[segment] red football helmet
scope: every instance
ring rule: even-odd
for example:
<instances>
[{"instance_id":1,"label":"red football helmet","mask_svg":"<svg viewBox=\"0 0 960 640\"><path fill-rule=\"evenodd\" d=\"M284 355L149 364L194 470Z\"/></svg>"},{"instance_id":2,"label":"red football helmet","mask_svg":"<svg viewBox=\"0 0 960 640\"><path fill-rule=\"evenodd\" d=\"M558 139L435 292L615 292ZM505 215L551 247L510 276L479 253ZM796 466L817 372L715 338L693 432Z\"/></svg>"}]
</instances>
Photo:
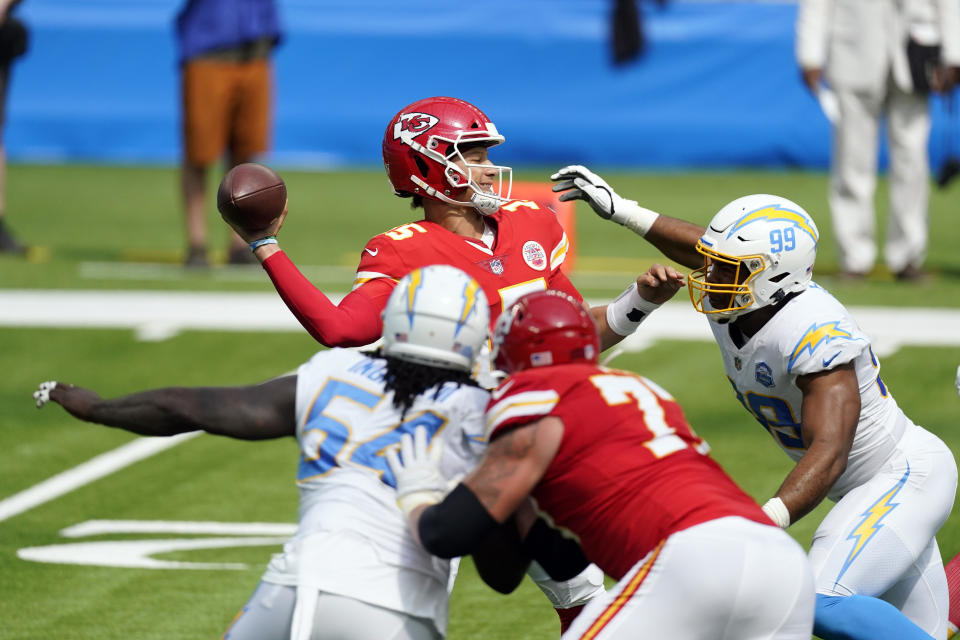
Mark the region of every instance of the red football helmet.
<instances>
[{"instance_id":1,"label":"red football helmet","mask_svg":"<svg viewBox=\"0 0 960 640\"><path fill-rule=\"evenodd\" d=\"M415 102L401 110L390 122L385 132L382 147L384 165L395 194L402 197L421 196L457 205L465 203L454 198L461 197L467 187L473 191L469 202L482 214L491 216L509 199L512 183L512 171L510 167L467 163L461 152L463 146L478 144L493 146L505 141L494 125L481 110L467 102L452 97L432 97ZM471 179L470 170L473 166L497 170L498 184L495 193L484 189ZM460 166L453 161L458 159L466 168Z\"/></svg>"},{"instance_id":2,"label":"red football helmet","mask_svg":"<svg viewBox=\"0 0 960 640\"><path fill-rule=\"evenodd\" d=\"M579 362L596 363L599 351L599 336L594 322L588 310L575 298L564 292L552 290L526 294L501 314L496 322L492 338L494 363L496 368L509 374L529 368Z\"/></svg>"}]
</instances>

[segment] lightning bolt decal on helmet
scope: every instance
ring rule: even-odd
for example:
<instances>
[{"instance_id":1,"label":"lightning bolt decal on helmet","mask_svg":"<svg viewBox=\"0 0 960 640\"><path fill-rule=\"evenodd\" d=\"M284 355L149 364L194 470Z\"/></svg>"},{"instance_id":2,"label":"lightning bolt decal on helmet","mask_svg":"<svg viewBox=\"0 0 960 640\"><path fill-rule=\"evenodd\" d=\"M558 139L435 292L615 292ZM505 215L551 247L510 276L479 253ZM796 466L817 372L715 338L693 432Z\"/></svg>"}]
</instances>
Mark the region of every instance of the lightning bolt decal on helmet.
<instances>
[{"instance_id":1,"label":"lightning bolt decal on helmet","mask_svg":"<svg viewBox=\"0 0 960 640\"><path fill-rule=\"evenodd\" d=\"M804 290L811 279L819 237L816 225L807 212L794 202L778 196L763 194L754 194L737 199L723 207L712 219L695 249L704 256L704 266L693 271L688 278L688 286L692 303L696 309L714 320L730 319L780 301L787 294Z\"/></svg>"},{"instance_id":2,"label":"lightning bolt decal on helmet","mask_svg":"<svg viewBox=\"0 0 960 640\"><path fill-rule=\"evenodd\" d=\"M386 355L407 361L445 369L471 371L476 358L487 339L489 328L489 304L480 285L463 271L449 265L433 265L416 269L400 280L391 295L383 312L383 351Z\"/></svg>"}]
</instances>

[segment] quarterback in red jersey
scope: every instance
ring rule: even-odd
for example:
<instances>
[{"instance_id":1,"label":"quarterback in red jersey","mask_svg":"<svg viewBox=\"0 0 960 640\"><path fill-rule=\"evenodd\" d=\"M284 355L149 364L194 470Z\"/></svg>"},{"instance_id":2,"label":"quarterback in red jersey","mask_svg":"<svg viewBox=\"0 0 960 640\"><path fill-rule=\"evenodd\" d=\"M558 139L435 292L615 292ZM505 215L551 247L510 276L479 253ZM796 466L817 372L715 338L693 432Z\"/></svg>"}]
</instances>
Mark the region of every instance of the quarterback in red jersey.
<instances>
[{"instance_id":1,"label":"quarterback in red jersey","mask_svg":"<svg viewBox=\"0 0 960 640\"><path fill-rule=\"evenodd\" d=\"M814 592L811 568L800 545L772 523L756 502L743 492L707 454L708 446L690 430L675 399L648 378L597 366L598 337L590 315L576 299L560 291L527 294L497 319L493 345L498 368L511 374L492 394L487 411L488 448L480 465L442 501L444 487L427 455L408 441L402 448L403 462L394 454L387 456L397 478L398 500L416 536L429 552L445 557L465 554L486 531L526 506L528 495L541 519L527 518L526 548L548 569L564 573L572 568L537 554L559 536L558 545L578 543L584 556L620 582L605 595L590 602L563 638L615 638L810 639L813 623Z\"/></svg>"},{"instance_id":2,"label":"quarterback in red jersey","mask_svg":"<svg viewBox=\"0 0 960 640\"><path fill-rule=\"evenodd\" d=\"M381 335L380 314L396 282L414 268L440 263L458 267L480 282L490 304L491 318L526 292L558 289L580 298L578 291L560 270L568 248L568 239L553 213L530 201L510 200L511 168L492 164L488 156L489 148L505 141L493 123L477 106L448 96L423 99L404 108L390 122L383 138L383 161L395 195L412 199L415 207L423 206L424 219L395 227L373 238L365 245L352 291L336 306L304 277L277 244L276 235L282 225L284 215L268 229L254 234L235 228L250 245L289 308L314 338L326 346L357 346L372 343ZM643 308L633 283L613 304L591 309L605 349L633 332L649 309Z\"/></svg>"}]
</instances>

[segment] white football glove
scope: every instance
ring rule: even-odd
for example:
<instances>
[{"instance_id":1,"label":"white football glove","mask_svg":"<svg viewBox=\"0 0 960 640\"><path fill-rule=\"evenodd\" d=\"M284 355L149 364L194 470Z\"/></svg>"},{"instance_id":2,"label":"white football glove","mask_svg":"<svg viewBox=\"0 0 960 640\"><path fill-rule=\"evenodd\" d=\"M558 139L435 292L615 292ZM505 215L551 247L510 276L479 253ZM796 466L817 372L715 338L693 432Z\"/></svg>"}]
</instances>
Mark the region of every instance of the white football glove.
<instances>
[{"instance_id":1,"label":"white football glove","mask_svg":"<svg viewBox=\"0 0 960 640\"><path fill-rule=\"evenodd\" d=\"M635 201L622 198L600 177L585 167L578 165L570 165L562 168L550 177L552 181L560 181L552 187L554 192L564 192L559 198L560 202L580 199L588 203L599 216L625 226L643 237L660 214L640 206Z\"/></svg>"},{"instance_id":2,"label":"white football glove","mask_svg":"<svg viewBox=\"0 0 960 640\"><path fill-rule=\"evenodd\" d=\"M439 470L442 446L438 439L428 451L427 432L424 427L417 427L412 438L410 434L404 434L401 439L401 452L402 462L394 448L386 452L387 462L396 479L397 503L406 518L414 508L422 504L436 504L442 500L447 488L447 482Z\"/></svg>"},{"instance_id":3,"label":"white football glove","mask_svg":"<svg viewBox=\"0 0 960 640\"><path fill-rule=\"evenodd\" d=\"M50 393L57 385L57 381L46 381L48 382L43 382L38 385L38 389L32 395L36 403L38 409L42 407L50 401Z\"/></svg>"}]
</instances>

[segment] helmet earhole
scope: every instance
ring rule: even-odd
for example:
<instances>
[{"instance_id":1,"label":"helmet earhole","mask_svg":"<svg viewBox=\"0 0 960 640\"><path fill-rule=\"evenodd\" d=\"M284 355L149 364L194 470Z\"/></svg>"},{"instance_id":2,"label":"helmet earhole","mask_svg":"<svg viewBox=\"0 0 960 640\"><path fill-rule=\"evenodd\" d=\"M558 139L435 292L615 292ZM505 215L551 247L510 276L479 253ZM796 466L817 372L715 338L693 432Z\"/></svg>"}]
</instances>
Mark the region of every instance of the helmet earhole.
<instances>
[{"instance_id":1,"label":"helmet earhole","mask_svg":"<svg viewBox=\"0 0 960 640\"><path fill-rule=\"evenodd\" d=\"M420 172L422 177L426 178L428 174L429 168L427 164L420 156L416 155L414 158L416 165Z\"/></svg>"}]
</instances>

